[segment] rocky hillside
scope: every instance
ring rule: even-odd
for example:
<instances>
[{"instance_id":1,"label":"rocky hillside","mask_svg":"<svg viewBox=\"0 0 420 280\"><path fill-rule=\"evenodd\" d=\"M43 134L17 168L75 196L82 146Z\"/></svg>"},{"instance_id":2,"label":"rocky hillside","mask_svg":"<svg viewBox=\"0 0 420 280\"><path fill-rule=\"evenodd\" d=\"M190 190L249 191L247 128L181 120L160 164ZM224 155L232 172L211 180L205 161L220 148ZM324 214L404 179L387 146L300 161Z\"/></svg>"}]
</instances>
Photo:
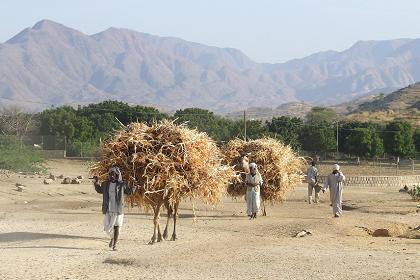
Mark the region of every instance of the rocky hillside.
<instances>
[{"instance_id":1,"label":"rocky hillside","mask_svg":"<svg viewBox=\"0 0 420 280\"><path fill-rule=\"evenodd\" d=\"M278 64L263 64L254 62L241 52L234 49L213 47L169 37L160 37L125 29L111 28L97 34L89 35L48 20L44 20L21 32L0 46L0 105L25 104L31 108L41 108L64 104L73 105L112 99L146 105L154 105L171 109L190 107L201 107L217 112L230 112L252 107L264 107L275 108L285 103L302 102L318 105L336 104L356 99L372 93L389 92L420 80L420 39L406 39L358 42L347 50L340 52L332 51L322 52L300 59Z\"/></svg>"},{"instance_id":2,"label":"rocky hillside","mask_svg":"<svg viewBox=\"0 0 420 280\"><path fill-rule=\"evenodd\" d=\"M416 127L420 128L420 83L417 83L398 90L390 94L386 95L381 94L374 97L373 100L359 104L355 109L346 116L347 119L366 121L371 121L386 122L394 120L406 120Z\"/></svg>"}]
</instances>

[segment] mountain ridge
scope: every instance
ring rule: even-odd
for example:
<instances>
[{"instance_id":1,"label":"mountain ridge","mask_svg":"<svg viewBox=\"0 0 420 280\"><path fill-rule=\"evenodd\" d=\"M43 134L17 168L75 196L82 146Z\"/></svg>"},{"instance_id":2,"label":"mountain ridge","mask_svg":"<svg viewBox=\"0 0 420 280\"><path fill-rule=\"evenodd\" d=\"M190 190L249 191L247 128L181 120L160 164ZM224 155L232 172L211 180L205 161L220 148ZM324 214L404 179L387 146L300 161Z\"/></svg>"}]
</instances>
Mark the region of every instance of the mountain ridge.
<instances>
[{"instance_id":1,"label":"mountain ridge","mask_svg":"<svg viewBox=\"0 0 420 280\"><path fill-rule=\"evenodd\" d=\"M251 107L265 107L276 108L285 103L301 102L324 106L342 103L374 93L383 92L387 93L420 80L420 43L420 39L404 39L373 41L359 41L345 51L322 51L303 58L275 64L254 62L241 51L233 48L221 48L188 41L174 37L162 37L123 28L112 28L90 35L50 20L41 20L32 27L21 31L0 46L0 98L2 104L7 100L26 100L57 105L68 104L85 104L109 99L120 100L132 103L176 109L190 107L199 107L222 113L238 111Z\"/></svg>"}]
</instances>

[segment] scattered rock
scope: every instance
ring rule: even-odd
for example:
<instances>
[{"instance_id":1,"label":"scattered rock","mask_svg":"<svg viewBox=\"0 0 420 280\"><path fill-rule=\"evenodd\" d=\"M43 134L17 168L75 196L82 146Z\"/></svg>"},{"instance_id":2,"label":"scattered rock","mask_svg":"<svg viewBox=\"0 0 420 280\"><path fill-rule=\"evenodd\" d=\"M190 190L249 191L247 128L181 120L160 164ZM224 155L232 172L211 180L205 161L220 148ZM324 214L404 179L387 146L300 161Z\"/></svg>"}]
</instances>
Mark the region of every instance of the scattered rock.
<instances>
[{"instance_id":1,"label":"scattered rock","mask_svg":"<svg viewBox=\"0 0 420 280\"><path fill-rule=\"evenodd\" d=\"M388 229L376 229L372 234L373 237L391 237L391 235Z\"/></svg>"},{"instance_id":2,"label":"scattered rock","mask_svg":"<svg viewBox=\"0 0 420 280\"><path fill-rule=\"evenodd\" d=\"M50 178L48 179L44 179L44 184L47 184L48 185L53 183L54 181L54 180Z\"/></svg>"},{"instance_id":3,"label":"scattered rock","mask_svg":"<svg viewBox=\"0 0 420 280\"><path fill-rule=\"evenodd\" d=\"M56 176L52 174L50 174L48 178L49 179L56 181L54 180L56 180Z\"/></svg>"},{"instance_id":4,"label":"scattered rock","mask_svg":"<svg viewBox=\"0 0 420 280\"><path fill-rule=\"evenodd\" d=\"M62 174L56 177L59 179L63 179L64 177L64 175Z\"/></svg>"},{"instance_id":5,"label":"scattered rock","mask_svg":"<svg viewBox=\"0 0 420 280\"><path fill-rule=\"evenodd\" d=\"M398 236L402 238L415 239L420 239L420 226L415 227L417 228L411 229L402 235Z\"/></svg>"},{"instance_id":6,"label":"scattered rock","mask_svg":"<svg viewBox=\"0 0 420 280\"><path fill-rule=\"evenodd\" d=\"M72 183L72 179L69 177L67 177L63 179L62 184L71 184Z\"/></svg>"},{"instance_id":7,"label":"scattered rock","mask_svg":"<svg viewBox=\"0 0 420 280\"><path fill-rule=\"evenodd\" d=\"M77 179L83 180L85 178L81 175L77 176Z\"/></svg>"},{"instance_id":8,"label":"scattered rock","mask_svg":"<svg viewBox=\"0 0 420 280\"><path fill-rule=\"evenodd\" d=\"M409 189L408 188L406 184L402 189L399 190L399 192L402 192L407 193Z\"/></svg>"},{"instance_id":9,"label":"scattered rock","mask_svg":"<svg viewBox=\"0 0 420 280\"><path fill-rule=\"evenodd\" d=\"M368 228L364 226L358 225L355 226L355 227L363 229L364 231L370 235L372 235L373 231Z\"/></svg>"},{"instance_id":10,"label":"scattered rock","mask_svg":"<svg viewBox=\"0 0 420 280\"><path fill-rule=\"evenodd\" d=\"M81 184L81 180L77 178L74 178L71 180L71 184Z\"/></svg>"},{"instance_id":11,"label":"scattered rock","mask_svg":"<svg viewBox=\"0 0 420 280\"><path fill-rule=\"evenodd\" d=\"M24 191L26 187L23 185L19 183L14 184L16 185L16 190L20 192L24 192Z\"/></svg>"},{"instance_id":12,"label":"scattered rock","mask_svg":"<svg viewBox=\"0 0 420 280\"><path fill-rule=\"evenodd\" d=\"M307 235L312 235L312 233L308 231L304 230L303 230L299 232L294 236L297 237L303 237Z\"/></svg>"}]
</instances>

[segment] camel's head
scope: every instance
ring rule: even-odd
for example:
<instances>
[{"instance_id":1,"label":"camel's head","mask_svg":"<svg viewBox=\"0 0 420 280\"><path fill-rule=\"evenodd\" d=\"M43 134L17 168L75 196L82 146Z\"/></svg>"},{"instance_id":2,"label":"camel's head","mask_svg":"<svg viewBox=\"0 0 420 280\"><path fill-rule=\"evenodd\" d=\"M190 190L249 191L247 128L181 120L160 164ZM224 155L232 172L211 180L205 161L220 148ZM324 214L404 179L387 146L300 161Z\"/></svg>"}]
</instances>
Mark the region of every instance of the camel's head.
<instances>
[{"instance_id":1,"label":"camel's head","mask_svg":"<svg viewBox=\"0 0 420 280\"><path fill-rule=\"evenodd\" d=\"M243 171L248 174L249 172L250 174L249 165L249 154L242 154L241 156L240 165L242 166L240 166Z\"/></svg>"}]
</instances>

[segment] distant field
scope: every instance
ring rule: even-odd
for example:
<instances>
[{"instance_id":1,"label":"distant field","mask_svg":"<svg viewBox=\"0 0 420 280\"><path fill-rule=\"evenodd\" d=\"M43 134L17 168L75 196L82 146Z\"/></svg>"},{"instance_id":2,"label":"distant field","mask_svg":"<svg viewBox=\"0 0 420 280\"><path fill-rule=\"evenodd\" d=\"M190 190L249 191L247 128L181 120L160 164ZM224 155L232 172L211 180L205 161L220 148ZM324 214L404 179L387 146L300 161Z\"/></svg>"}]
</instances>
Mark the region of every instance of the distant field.
<instances>
[{"instance_id":1,"label":"distant field","mask_svg":"<svg viewBox=\"0 0 420 280\"><path fill-rule=\"evenodd\" d=\"M397 169L395 165L387 164L382 163L381 165L373 165L373 163L368 164L363 164L358 166L356 165L344 164L340 164L342 172L347 176L384 176L407 175L420 175L420 165L418 164L415 165L414 173L413 174L412 166L404 165ZM331 172L332 164L324 164L320 163L317 167L321 175L326 175Z\"/></svg>"}]
</instances>

